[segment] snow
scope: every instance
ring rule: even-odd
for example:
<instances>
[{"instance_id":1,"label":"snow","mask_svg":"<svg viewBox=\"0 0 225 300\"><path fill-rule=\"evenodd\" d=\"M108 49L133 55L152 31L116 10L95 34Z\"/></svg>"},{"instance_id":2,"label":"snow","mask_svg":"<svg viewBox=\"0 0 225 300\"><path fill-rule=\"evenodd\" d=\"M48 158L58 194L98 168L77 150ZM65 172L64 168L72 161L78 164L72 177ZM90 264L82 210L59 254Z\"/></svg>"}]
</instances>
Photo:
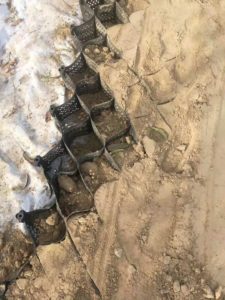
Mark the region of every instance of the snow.
<instances>
[{"instance_id":1,"label":"snow","mask_svg":"<svg viewBox=\"0 0 225 300\"><path fill-rule=\"evenodd\" d=\"M32 167L23 157L23 150L27 151L31 156L43 155L60 140L60 134L56 128L53 120L46 123L45 116L51 104L61 104L64 100L64 87L63 82L59 76L58 69L62 64L68 65L74 60L75 52L69 29L71 23L79 23L80 13L77 1L63 0L14 0L9 3L0 0L0 52L0 103L0 115L1 119L0 130L0 230L10 220L15 220L15 214L22 208L27 211L48 206L52 203L53 199L49 199L49 191L42 170ZM29 186L24 191L15 191L15 187L19 184L23 184L26 179L27 173L31 179Z\"/></svg>"}]
</instances>

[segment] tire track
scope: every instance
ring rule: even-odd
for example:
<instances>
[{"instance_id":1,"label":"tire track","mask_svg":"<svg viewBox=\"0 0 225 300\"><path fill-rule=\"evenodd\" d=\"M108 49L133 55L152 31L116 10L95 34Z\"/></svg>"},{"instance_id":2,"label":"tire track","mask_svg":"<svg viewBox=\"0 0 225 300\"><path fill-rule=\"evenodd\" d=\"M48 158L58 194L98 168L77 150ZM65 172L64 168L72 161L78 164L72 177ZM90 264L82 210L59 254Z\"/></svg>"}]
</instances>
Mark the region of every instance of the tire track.
<instances>
[{"instance_id":1,"label":"tire track","mask_svg":"<svg viewBox=\"0 0 225 300\"><path fill-rule=\"evenodd\" d=\"M99 247L97 250L97 252L92 264L89 267L93 278L101 290L102 294L105 294L105 285L106 281L105 279L107 266L110 254L110 249L115 240L116 223L119 210L120 196L121 186L120 180L115 182L109 183L102 187L100 189L95 196L96 202L99 196L99 200L102 201L102 197L108 200L108 205L104 207L103 212L103 226L98 235Z\"/></svg>"}]
</instances>

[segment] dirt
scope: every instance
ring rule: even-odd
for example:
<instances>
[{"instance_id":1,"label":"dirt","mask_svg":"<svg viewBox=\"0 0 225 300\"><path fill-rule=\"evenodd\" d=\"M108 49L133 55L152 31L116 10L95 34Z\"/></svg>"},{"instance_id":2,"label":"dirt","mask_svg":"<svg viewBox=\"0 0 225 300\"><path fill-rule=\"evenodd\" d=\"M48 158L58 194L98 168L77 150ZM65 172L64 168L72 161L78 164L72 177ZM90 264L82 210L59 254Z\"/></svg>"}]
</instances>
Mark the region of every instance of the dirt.
<instances>
[{"instance_id":1,"label":"dirt","mask_svg":"<svg viewBox=\"0 0 225 300\"><path fill-rule=\"evenodd\" d=\"M224 15L225 5L218 1L146 1L128 0L127 11L131 13L130 23L109 28L108 33L114 44L122 50L122 60L101 65L100 72L103 79L114 92L115 97L119 104L129 115L138 140L136 145L129 139L118 140L116 144L123 144L129 141L130 148L115 153L123 163L121 172L112 171L108 164L97 162L99 179L93 171L84 175L93 192L96 212L71 217L68 222L69 236L61 243L38 248L39 261L34 259L29 268L17 282L10 286L6 295L8 299L99 299L98 291L94 288L93 281L99 289L102 299L169 300L183 300L224 299L225 276L224 265L224 211L225 183L224 160L224 131L225 113L223 96L224 92L224 67L223 56L225 45L224 36L225 30ZM70 196L64 194L66 202Z\"/></svg>"},{"instance_id":2,"label":"dirt","mask_svg":"<svg viewBox=\"0 0 225 300\"><path fill-rule=\"evenodd\" d=\"M98 106L97 105L109 102L111 99L111 97L102 89L99 90L94 92L90 91L92 90L88 91L87 89L87 92L82 94L83 95L79 95L80 98L90 111L96 107L94 106Z\"/></svg>"},{"instance_id":3,"label":"dirt","mask_svg":"<svg viewBox=\"0 0 225 300\"><path fill-rule=\"evenodd\" d=\"M89 45L85 47L84 53L94 61L98 64L105 63L103 62L109 61L113 61L116 57L115 53L111 51L110 50L109 48L105 46L95 45Z\"/></svg>"},{"instance_id":4,"label":"dirt","mask_svg":"<svg viewBox=\"0 0 225 300\"><path fill-rule=\"evenodd\" d=\"M65 182L64 184L64 188L61 192L59 202L59 206L65 218L69 216L77 211L79 212L81 211L90 210L93 206L93 200L90 194L85 187L85 186L81 178L77 176L66 176L68 177L67 182L67 186L71 187L71 182L69 181L72 181L76 188L72 191L71 190L69 191L65 189Z\"/></svg>"},{"instance_id":5,"label":"dirt","mask_svg":"<svg viewBox=\"0 0 225 300\"><path fill-rule=\"evenodd\" d=\"M77 160L81 160L85 155L88 155L94 153L103 149L103 146L100 141L94 133L95 132L91 132L91 133L84 135L80 137L76 137L73 142L72 142L70 147L73 154L76 158Z\"/></svg>"},{"instance_id":6,"label":"dirt","mask_svg":"<svg viewBox=\"0 0 225 300\"><path fill-rule=\"evenodd\" d=\"M0 233L0 252L1 250L0 261L1 266L0 273L0 282L3 282L4 280L9 281L15 278L20 272L22 266L28 262L30 257L34 252L34 248L31 239L27 236L20 231L22 230L15 230L13 225L9 224L4 232L5 233Z\"/></svg>"},{"instance_id":7,"label":"dirt","mask_svg":"<svg viewBox=\"0 0 225 300\"><path fill-rule=\"evenodd\" d=\"M99 132L104 138L106 142L110 141L118 135L122 133L124 133L128 132L130 125L129 121L123 113L110 109L102 111L99 115L98 115L93 118L93 120Z\"/></svg>"},{"instance_id":8,"label":"dirt","mask_svg":"<svg viewBox=\"0 0 225 300\"><path fill-rule=\"evenodd\" d=\"M70 72L72 73L68 72L69 73L65 72L66 76L68 73L68 75L71 79L74 84L76 84L80 81L84 80L88 80L89 79L95 74L92 69L91 69L87 66L78 72Z\"/></svg>"}]
</instances>

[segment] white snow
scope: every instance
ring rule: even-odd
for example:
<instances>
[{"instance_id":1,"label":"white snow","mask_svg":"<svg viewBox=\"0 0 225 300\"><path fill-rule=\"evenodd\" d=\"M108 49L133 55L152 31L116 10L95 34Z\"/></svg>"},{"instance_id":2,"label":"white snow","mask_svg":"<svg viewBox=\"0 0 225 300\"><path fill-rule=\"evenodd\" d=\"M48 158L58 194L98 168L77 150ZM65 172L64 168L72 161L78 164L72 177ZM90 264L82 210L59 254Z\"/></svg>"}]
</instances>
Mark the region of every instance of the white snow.
<instances>
[{"instance_id":1,"label":"white snow","mask_svg":"<svg viewBox=\"0 0 225 300\"><path fill-rule=\"evenodd\" d=\"M45 115L52 103L61 104L64 100L64 86L57 69L63 64L68 65L74 60L75 53L68 25L75 22L79 24L80 14L77 1L71 0L13 0L8 2L0 0L0 52L0 88L0 115L1 119L0 128L0 230L8 220L14 219L15 214L21 209L30 210L47 206L50 202L47 186L42 170L32 167L23 157L23 149L33 156L45 154L53 145L59 141L61 136L56 128L53 120L45 123ZM26 174L30 174L31 182L27 189L20 192L13 191L18 184L23 184L26 179Z\"/></svg>"}]
</instances>

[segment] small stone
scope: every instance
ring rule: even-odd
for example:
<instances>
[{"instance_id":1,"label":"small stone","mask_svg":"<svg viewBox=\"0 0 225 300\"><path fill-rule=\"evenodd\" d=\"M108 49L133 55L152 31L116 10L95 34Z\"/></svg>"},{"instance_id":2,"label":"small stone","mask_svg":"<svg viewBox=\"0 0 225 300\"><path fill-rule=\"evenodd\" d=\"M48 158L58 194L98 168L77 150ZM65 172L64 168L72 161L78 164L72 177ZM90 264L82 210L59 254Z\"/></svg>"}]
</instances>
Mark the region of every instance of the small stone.
<instances>
[{"instance_id":1,"label":"small stone","mask_svg":"<svg viewBox=\"0 0 225 300\"><path fill-rule=\"evenodd\" d=\"M220 296L221 298L223 288L220 286L215 290L215 299L220 299Z\"/></svg>"},{"instance_id":2,"label":"small stone","mask_svg":"<svg viewBox=\"0 0 225 300\"><path fill-rule=\"evenodd\" d=\"M123 250L120 248L114 250L114 255L115 253L116 257L121 258L122 256Z\"/></svg>"},{"instance_id":3,"label":"small stone","mask_svg":"<svg viewBox=\"0 0 225 300\"><path fill-rule=\"evenodd\" d=\"M181 291L184 296L188 296L190 293L190 292L187 286L185 285L181 285Z\"/></svg>"},{"instance_id":4,"label":"small stone","mask_svg":"<svg viewBox=\"0 0 225 300\"><path fill-rule=\"evenodd\" d=\"M72 193L76 191L77 189L76 184L73 180L73 179L68 176L64 175L62 175L58 177L58 182L60 187L64 190L69 193Z\"/></svg>"},{"instance_id":5,"label":"small stone","mask_svg":"<svg viewBox=\"0 0 225 300\"><path fill-rule=\"evenodd\" d=\"M0 270L0 282L4 282L6 280L7 274L7 269L3 267L1 267Z\"/></svg>"},{"instance_id":6,"label":"small stone","mask_svg":"<svg viewBox=\"0 0 225 300\"><path fill-rule=\"evenodd\" d=\"M169 289L163 289L161 290L160 291L161 296L162 295L169 294Z\"/></svg>"},{"instance_id":7,"label":"small stone","mask_svg":"<svg viewBox=\"0 0 225 300\"><path fill-rule=\"evenodd\" d=\"M87 185L91 185L92 181L91 177L90 176L86 176L85 175L84 180Z\"/></svg>"},{"instance_id":8,"label":"small stone","mask_svg":"<svg viewBox=\"0 0 225 300\"><path fill-rule=\"evenodd\" d=\"M24 277L28 278L31 277L32 277L33 273L31 270L28 270L24 272Z\"/></svg>"},{"instance_id":9,"label":"small stone","mask_svg":"<svg viewBox=\"0 0 225 300\"><path fill-rule=\"evenodd\" d=\"M41 278L36 278L33 283L34 287L38 289L41 288L43 283Z\"/></svg>"},{"instance_id":10,"label":"small stone","mask_svg":"<svg viewBox=\"0 0 225 300\"><path fill-rule=\"evenodd\" d=\"M201 285L204 285L205 283L205 279L201 278L200 283L201 281Z\"/></svg>"},{"instance_id":11,"label":"small stone","mask_svg":"<svg viewBox=\"0 0 225 300\"><path fill-rule=\"evenodd\" d=\"M106 53L109 52L109 48L107 47L103 47L103 51Z\"/></svg>"},{"instance_id":12,"label":"small stone","mask_svg":"<svg viewBox=\"0 0 225 300\"><path fill-rule=\"evenodd\" d=\"M114 52L110 52L110 55L113 59L115 57L115 53Z\"/></svg>"},{"instance_id":13,"label":"small stone","mask_svg":"<svg viewBox=\"0 0 225 300\"><path fill-rule=\"evenodd\" d=\"M196 268L195 271L196 274L200 274L201 272L202 271L198 268Z\"/></svg>"},{"instance_id":14,"label":"small stone","mask_svg":"<svg viewBox=\"0 0 225 300\"><path fill-rule=\"evenodd\" d=\"M174 293L176 293L180 292L180 287L181 289L179 281L175 280L177 281L174 281L173 286Z\"/></svg>"},{"instance_id":15,"label":"small stone","mask_svg":"<svg viewBox=\"0 0 225 300\"><path fill-rule=\"evenodd\" d=\"M149 137L145 136L143 139L143 144L145 151L149 158L151 158L155 150L155 141L150 139Z\"/></svg>"},{"instance_id":16,"label":"small stone","mask_svg":"<svg viewBox=\"0 0 225 300\"><path fill-rule=\"evenodd\" d=\"M1 297L4 293L5 291L5 287L6 288L4 284L0 284L0 295Z\"/></svg>"},{"instance_id":17,"label":"small stone","mask_svg":"<svg viewBox=\"0 0 225 300\"><path fill-rule=\"evenodd\" d=\"M166 280L168 282L172 282L172 276L170 275L166 275L165 281Z\"/></svg>"},{"instance_id":18,"label":"small stone","mask_svg":"<svg viewBox=\"0 0 225 300\"><path fill-rule=\"evenodd\" d=\"M83 174L88 175L97 174L98 168L97 164L93 162L86 162L82 164L80 168L82 173L85 173Z\"/></svg>"},{"instance_id":19,"label":"small stone","mask_svg":"<svg viewBox=\"0 0 225 300\"><path fill-rule=\"evenodd\" d=\"M141 143L139 142L138 144L134 144L133 147L135 151L139 154L141 158L145 158L144 157L143 147Z\"/></svg>"},{"instance_id":20,"label":"small stone","mask_svg":"<svg viewBox=\"0 0 225 300\"><path fill-rule=\"evenodd\" d=\"M163 262L166 266L167 265L171 262L171 257L169 256L165 256L163 260Z\"/></svg>"},{"instance_id":21,"label":"small stone","mask_svg":"<svg viewBox=\"0 0 225 300\"><path fill-rule=\"evenodd\" d=\"M18 279L16 283L17 283L17 285L20 290L24 290L27 286L28 282L26 279Z\"/></svg>"},{"instance_id":22,"label":"small stone","mask_svg":"<svg viewBox=\"0 0 225 300\"><path fill-rule=\"evenodd\" d=\"M0 233L0 250L3 248L4 244L4 237L2 233Z\"/></svg>"},{"instance_id":23,"label":"small stone","mask_svg":"<svg viewBox=\"0 0 225 300\"><path fill-rule=\"evenodd\" d=\"M15 267L18 268L21 266L21 262L17 260L16 262L15 260Z\"/></svg>"},{"instance_id":24,"label":"small stone","mask_svg":"<svg viewBox=\"0 0 225 300\"><path fill-rule=\"evenodd\" d=\"M205 286L203 289L203 290L205 293L203 296L207 299L214 299L214 295L210 287L209 286Z\"/></svg>"},{"instance_id":25,"label":"small stone","mask_svg":"<svg viewBox=\"0 0 225 300\"><path fill-rule=\"evenodd\" d=\"M131 144L131 138L128 136L126 136L125 139L127 144Z\"/></svg>"},{"instance_id":26,"label":"small stone","mask_svg":"<svg viewBox=\"0 0 225 300\"><path fill-rule=\"evenodd\" d=\"M84 50L85 54L90 54L90 50L87 48Z\"/></svg>"},{"instance_id":27,"label":"small stone","mask_svg":"<svg viewBox=\"0 0 225 300\"><path fill-rule=\"evenodd\" d=\"M55 213L51 215L46 219L46 223L50 226L53 226L59 223L57 222L59 221L58 218L58 214L56 213Z\"/></svg>"},{"instance_id":28,"label":"small stone","mask_svg":"<svg viewBox=\"0 0 225 300\"><path fill-rule=\"evenodd\" d=\"M187 148L187 145L183 144L184 145L178 145L180 146L176 147L177 150L183 153L183 151L184 153Z\"/></svg>"},{"instance_id":29,"label":"small stone","mask_svg":"<svg viewBox=\"0 0 225 300\"><path fill-rule=\"evenodd\" d=\"M144 244L147 240L147 236L146 235L142 235L141 238L141 239L143 242Z\"/></svg>"},{"instance_id":30,"label":"small stone","mask_svg":"<svg viewBox=\"0 0 225 300\"><path fill-rule=\"evenodd\" d=\"M85 224L86 223L85 218L80 217L78 221L80 224Z\"/></svg>"},{"instance_id":31,"label":"small stone","mask_svg":"<svg viewBox=\"0 0 225 300\"><path fill-rule=\"evenodd\" d=\"M65 300L74 300L74 297L69 295L66 295L64 299Z\"/></svg>"},{"instance_id":32,"label":"small stone","mask_svg":"<svg viewBox=\"0 0 225 300\"><path fill-rule=\"evenodd\" d=\"M195 260L194 259L193 255L189 254L188 255L188 259L191 261Z\"/></svg>"},{"instance_id":33,"label":"small stone","mask_svg":"<svg viewBox=\"0 0 225 300\"><path fill-rule=\"evenodd\" d=\"M94 51L95 54L100 54L100 50L97 48L95 48Z\"/></svg>"}]
</instances>

